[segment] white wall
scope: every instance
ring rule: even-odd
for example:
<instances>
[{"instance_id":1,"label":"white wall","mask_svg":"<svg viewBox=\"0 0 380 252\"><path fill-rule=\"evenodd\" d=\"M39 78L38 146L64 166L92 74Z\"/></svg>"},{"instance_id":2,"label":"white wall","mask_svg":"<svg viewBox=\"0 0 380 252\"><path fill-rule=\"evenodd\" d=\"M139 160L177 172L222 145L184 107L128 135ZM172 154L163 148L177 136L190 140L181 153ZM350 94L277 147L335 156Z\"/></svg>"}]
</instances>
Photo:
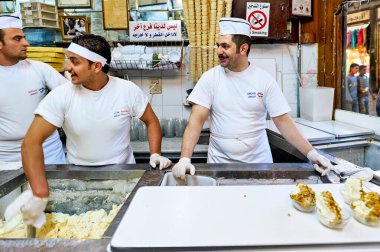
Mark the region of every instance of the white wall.
<instances>
[{"instance_id":1,"label":"white wall","mask_svg":"<svg viewBox=\"0 0 380 252\"><path fill-rule=\"evenodd\" d=\"M188 55L186 52L183 61L184 67L180 70L128 70L124 72L128 74L130 80L139 85L147 95L152 100L151 104L155 112L159 118L188 118L191 108L183 106L187 96L186 90L195 86L191 81L189 75L189 63ZM292 110L291 115L297 117L297 87L298 83L297 76L297 44L280 44L262 45L254 44L251 48L249 59L254 62L258 59L270 59L275 61L276 65L276 74L277 80ZM317 86L317 64L318 48L317 44L302 45L302 80L305 86ZM149 91L150 77L159 77L162 81L162 94L149 95ZM118 74L121 76L125 73L121 70Z\"/></svg>"}]
</instances>

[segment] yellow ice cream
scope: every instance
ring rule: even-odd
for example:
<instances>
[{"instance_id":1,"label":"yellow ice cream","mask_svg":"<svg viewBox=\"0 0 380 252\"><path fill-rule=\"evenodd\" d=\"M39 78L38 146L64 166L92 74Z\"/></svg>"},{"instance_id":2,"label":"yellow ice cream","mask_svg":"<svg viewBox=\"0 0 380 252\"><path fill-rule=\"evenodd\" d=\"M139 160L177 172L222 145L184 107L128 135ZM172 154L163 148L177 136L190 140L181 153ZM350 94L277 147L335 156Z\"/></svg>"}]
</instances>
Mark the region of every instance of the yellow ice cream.
<instances>
[{"instance_id":1,"label":"yellow ice cream","mask_svg":"<svg viewBox=\"0 0 380 252\"><path fill-rule=\"evenodd\" d=\"M317 209L318 214L324 218L329 226L335 226L342 223L342 210L334 199L330 191L324 191L317 195L317 199L316 203Z\"/></svg>"},{"instance_id":2,"label":"yellow ice cream","mask_svg":"<svg viewBox=\"0 0 380 252\"><path fill-rule=\"evenodd\" d=\"M359 200L362 194L363 193L364 193L362 186L362 181L359 179L352 178L348 178L345 183L343 190L343 194L345 201L349 204L354 201Z\"/></svg>"},{"instance_id":3,"label":"yellow ice cream","mask_svg":"<svg viewBox=\"0 0 380 252\"><path fill-rule=\"evenodd\" d=\"M371 223L376 223L380 222L380 195L376 192L368 192L370 193L365 193L361 196L360 200L356 201L351 204L351 208L352 208L355 216L361 219L366 222Z\"/></svg>"},{"instance_id":4,"label":"yellow ice cream","mask_svg":"<svg viewBox=\"0 0 380 252\"><path fill-rule=\"evenodd\" d=\"M71 215L60 213L56 213L46 214L46 224L40 229L36 229L36 238L66 238L89 239L100 239L120 209L122 205L118 206L114 205L108 216L105 210L88 211L88 212L78 215ZM0 219L0 238L27 238L26 226L23 222L21 212L9 222L3 223Z\"/></svg>"}]
</instances>

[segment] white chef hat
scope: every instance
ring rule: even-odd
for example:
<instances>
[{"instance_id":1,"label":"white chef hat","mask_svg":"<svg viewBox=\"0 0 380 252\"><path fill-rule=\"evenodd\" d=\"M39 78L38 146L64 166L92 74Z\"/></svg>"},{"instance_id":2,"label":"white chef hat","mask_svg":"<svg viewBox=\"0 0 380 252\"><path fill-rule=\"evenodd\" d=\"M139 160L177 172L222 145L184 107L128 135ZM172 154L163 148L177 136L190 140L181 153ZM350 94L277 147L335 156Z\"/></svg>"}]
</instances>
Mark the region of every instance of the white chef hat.
<instances>
[{"instance_id":1,"label":"white chef hat","mask_svg":"<svg viewBox=\"0 0 380 252\"><path fill-rule=\"evenodd\" d=\"M11 28L15 28L22 29L22 22L20 18L20 13L17 12L10 15L6 15L0 16L0 29Z\"/></svg>"},{"instance_id":2,"label":"white chef hat","mask_svg":"<svg viewBox=\"0 0 380 252\"><path fill-rule=\"evenodd\" d=\"M67 51L69 51L79 55L82 57L87 59L93 62L100 62L102 65L103 66L107 64L107 59L100 55L84 47L73 42L72 41L67 49Z\"/></svg>"},{"instance_id":3,"label":"white chef hat","mask_svg":"<svg viewBox=\"0 0 380 252\"><path fill-rule=\"evenodd\" d=\"M251 36L250 33L250 26L249 22L243 19L239 18L221 18L219 21L220 30L219 34L222 35L240 35Z\"/></svg>"}]
</instances>

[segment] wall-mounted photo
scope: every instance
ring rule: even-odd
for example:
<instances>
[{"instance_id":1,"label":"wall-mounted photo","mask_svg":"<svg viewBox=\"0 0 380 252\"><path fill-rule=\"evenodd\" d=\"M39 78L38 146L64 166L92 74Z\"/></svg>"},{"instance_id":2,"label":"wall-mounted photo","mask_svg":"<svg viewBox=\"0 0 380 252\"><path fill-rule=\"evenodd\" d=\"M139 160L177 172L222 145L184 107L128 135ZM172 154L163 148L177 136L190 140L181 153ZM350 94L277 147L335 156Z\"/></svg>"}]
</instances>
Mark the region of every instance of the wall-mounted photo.
<instances>
[{"instance_id":1,"label":"wall-mounted photo","mask_svg":"<svg viewBox=\"0 0 380 252\"><path fill-rule=\"evenodd\" d=\"M70 40L76 36L88 33L89 31L89 18L85 16L60 16L60 25L62 37L65 40Z\"/></svg>"},{"instance_id":2,"label":"wall-mounted photo","mask_svg":"<svg viewBox=\"0 0 380 252\"><path fill-rule=\"evenodd\" d=\"M92 8L92 0L56 0L57 7L62 9L63 8L67 9L70 8Z\"/></svg>"}]
</instances>

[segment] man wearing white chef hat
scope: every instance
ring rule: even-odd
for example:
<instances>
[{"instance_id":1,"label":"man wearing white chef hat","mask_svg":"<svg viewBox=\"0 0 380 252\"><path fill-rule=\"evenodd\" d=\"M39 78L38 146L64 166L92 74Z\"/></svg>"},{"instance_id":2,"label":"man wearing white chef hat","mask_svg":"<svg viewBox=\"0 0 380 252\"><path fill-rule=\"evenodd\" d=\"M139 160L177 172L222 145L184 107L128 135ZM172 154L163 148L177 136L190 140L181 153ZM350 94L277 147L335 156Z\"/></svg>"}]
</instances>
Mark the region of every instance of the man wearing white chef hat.
<instances>
[{"instance_id":1,"label":"man wearing white chef hat","mask_svg":"<svg viewBox=\"0 0 380 252\"><path fill-rule=\"evenodd\" d=\"M293 145L313 163L316 170L324 175L331 169L331 163L316 151L298 130L288 113L290 109L275 79L263 70L251 64L248 59L251 41L250 36L250 24L245 20L237 18L223 18L219 20L220 30L217 46L217 53L221 64L204 73L187 99L193 104L191 114L183 137L181 153L181 160L172 168L175 176L184 179L186 171L193 175L195 173L195 169L191 162L192 153L197 142L203 125L207 118L210 117L210 139L208 153L208 163L233 163L237 162L252 163L273 163L272 157L266 133L266 116L268 112L275 124L287 141Z\"/></svg>"},{"instance_id":2,"label":"man wearing white chef hat","mask_svg":"<svg viewBox=\"0 0 380 252\"><path fill-rule=\"evenodd\" d=\"M67 161L71 164L89 166L96 166L114 164L128 164L135 163L133 152L130 145L130 125L132 116L138 118L146 124L151 155L150 164L154 169L158 164L160 169L166 168L172 163L169 159L160 155L161 149L161 130L159 122L142 90L133 83L116 77L108 76L109 65L111 61L111 51L108 42L101 36L89 34L75 37L67 50L67 61L64 68L71 74L71 81L51 91L39 105L35 112L36 115L25 137L22 147L22 158L23 166L33 192L33 197L23 206L22 211L24 218L29 224L33 224L43 212L46 206L49 190L43 163L41 145L45 138L58 127L62 127L67 135Z\"/></svg>"},{"instance_id":3,"label":"man wearing white chef hat","mask_svg":"<svg viewBox=\"0 0 380 252\"><path fill-rule=\"evenodd\" d=\"M34 111L41 100L45 97L49 90L51 90L67 81L63 76L59 74L56 70L47 64L37 61L27 60L27 48L29 44L25 37L22 28L22 22L17 13L0 16L0 78L1 82L0 87L0 163L21 162L21 144L25 134L34 117ZM58 132L54 131L46 140L43 145L43 150L46 164L56 164L65 163L65 156Z\"/></svg>"}]
</instances>

